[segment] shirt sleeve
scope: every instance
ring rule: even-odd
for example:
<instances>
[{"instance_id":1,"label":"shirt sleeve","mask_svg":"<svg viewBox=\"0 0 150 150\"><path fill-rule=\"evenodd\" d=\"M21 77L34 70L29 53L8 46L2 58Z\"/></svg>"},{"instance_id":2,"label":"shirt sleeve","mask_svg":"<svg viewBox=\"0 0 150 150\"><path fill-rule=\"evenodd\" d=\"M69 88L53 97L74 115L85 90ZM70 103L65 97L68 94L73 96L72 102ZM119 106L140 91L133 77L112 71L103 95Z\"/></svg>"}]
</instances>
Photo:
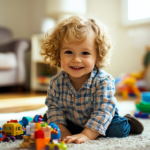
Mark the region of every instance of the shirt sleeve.
<instances>
[{"instance_id":1,"label":"shirt sleeve","mask_svg":"<svg viewBox=\"0 0 150 150\"><path fill-rule=\"evenodd\" d=\"M115 113L116 107L116 98L114 97L115 89L114 79L110 77L108 77L103 80L99 82L101 83L97 85L96 92L94 95L94 110L91 115L91 117L87 122L85 125L85 127L90 128L90 129L99 133L105 136L106 131Z\"/></svg>"},{"instance_id":2,"label":"shirt sleeve","mask_svg":"<svg viewBox=\"0 0 150 150\"><path fill-rule=\"evenodd\" d=\"M51 81L47 92L47 95L45 103L47 105L48 109L46 113L47 115L48 120L47 121L48 125L51 122L56 123L60 123L66 125L66 120L63 110L61 109L61 105L59 105L59 92L57 87L56 84Z\"/></svg>"}]
</instances>

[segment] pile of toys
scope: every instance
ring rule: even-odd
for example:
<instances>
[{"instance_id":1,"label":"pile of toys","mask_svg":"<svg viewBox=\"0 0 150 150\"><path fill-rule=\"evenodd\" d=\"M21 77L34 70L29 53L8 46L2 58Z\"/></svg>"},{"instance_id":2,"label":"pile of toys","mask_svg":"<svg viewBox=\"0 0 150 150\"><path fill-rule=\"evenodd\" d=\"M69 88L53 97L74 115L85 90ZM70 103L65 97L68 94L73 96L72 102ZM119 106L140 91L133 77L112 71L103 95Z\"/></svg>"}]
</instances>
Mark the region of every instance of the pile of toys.
<instances>
[{"instance_id":1,"label":"pile of toys","mask_svg":"<svg viewBox=\"0 0 150 150\"><path fill-rule=\"evenodd\" d=\"M136 97L140 98L140 90L138 86L137 85L137 79L135 77L130 74L126 74L124 75L119 76L121 77L116 78L115 84L116 86L116 92L120 94L122 94L122 95L124 99L128 99L129 94L130 96L133 95L138 96Z\"/></svg>"},{"instance_id":2,"label":"pile of toys","mask_svg":"<svg viewBox=\"0 0 150 150\"><path fill-rule=\"evenodd\" d=\"M0 126L0 141L7 142L11 141L10 140L14 141L17 139L23 139L23 141L20 145L21 148L36 148L36 150L44 150L42 149L49 150L58 150L62 149L65 150L67 149L67 145L64 141L60 142L59 141L61 134L59 127L54 123L50 123L49 126L45 121L44 123L43 118L41 115L37 115L33 118L29 117L23 117L21 121L14 120L8 121L2 127L2 129Z\"/></svg>"},{"instance_id":3,"label":"pile of toys","mask_svg":"<svg viewBox=\"0 0 150 150\"><path fill-rule=\"evenodd\" d=\"M141 92L142 100L140 102L136 102L136 103L135 106L136 104L136 109L137 109L134 115L135 117L140 118L149 119L150 117L150 92L143 92L142 94Z\"/></svg>"},{"instance_id":4,"label":"pile of toys","mask_svg":"<svg viewBox=\"0 0 150 150\"><path fill-rule=\"evenodd\" d=\"M150 87L149 83L150 83L149 77L148 73L150 68L150 46L146 46L146 51L142 60L143 69L141 71L137 72L132 72L124 74L122 74L118 77L117 77L115 82L116 88L116 93L120 94L122 95L124 99L128 99L128 96L136 96L137 98L141 98L140 95L141 92L146 92Z\"/></svg>"}]
</instances>

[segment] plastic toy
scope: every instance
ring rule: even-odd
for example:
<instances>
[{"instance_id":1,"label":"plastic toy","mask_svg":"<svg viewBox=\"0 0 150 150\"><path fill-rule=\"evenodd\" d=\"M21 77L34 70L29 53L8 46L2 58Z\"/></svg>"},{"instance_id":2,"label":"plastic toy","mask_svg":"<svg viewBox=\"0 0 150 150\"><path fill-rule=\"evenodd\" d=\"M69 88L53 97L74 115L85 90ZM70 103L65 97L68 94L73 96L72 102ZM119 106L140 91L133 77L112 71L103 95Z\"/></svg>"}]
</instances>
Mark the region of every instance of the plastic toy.
<instances>
[{"instance_id":1,"label":"plastic toy","mask_svg":"<svg viewBox=\"0 0 150 150\"><path fill-rule=\"evenodd\" d=\"M145 113L150 113L150 103L148 102L142 101L138 104L136 104L136 108L141 111Z\"/></svg>"},{"instance_id":2,"label":"plastic toy","mask_svg":"<svg viewBox=\"0 0 150 150\"><path fill-rule=\"evenodd\" d=\"M26 127L26 135L32 135L30 134L35 132L35 123L33 122L29 122L29 123Z\"/></svg>"},{"instance_id":3,"label":"plastic toy","mask_svg":"<svg viewBox=\"0 0 150 150\"><path fill-rule=\"evenodd\" d=\"M10 137L7 137L6 134L2 133L2 128L0 126L0 141L6 142L10 141Z\"/></svg>"},{"instance_id":4,"label":"plastic toy","mask_svg":"<svg viewBox=\"0 0 150 150\"><path fill-rule=\"evenodd\" d=\"M140 111L144 113L150 113L150 92L143 92L142 94L141 92L142 98L143 99L139 102L140 103L136 102L136 108Z\"/></svg>"},{"instance_id":5,"label":"plastic toy","mask_svg":"<svg viewBox=\"0 0 150 150\"><path fill-rule=\"evenodd\" d=\"M3 135L1 131L0 136L0 141L7 142L11 141L9 140L11 139L4 134Z\"/></svg>"},{"instance_id":6,"label":"plastic toy","mask_svg":"<svg viewBox=\"0 0 150 150\"><path fill-rule=\"evenodd\" d=\"M43 116L41 115L35 115L34 120L33 118L33 122L37 122L36 123L43 121Z\"/></svg>"},{"instance_id":7,"label":"plastic toy","mask_svg":"<svg viewBox=\"0 0 150 150\"><path fill-rule=\"evenodd\" d=\"M64 150L68 149L67 148L67 143L66 145L64 141L63 141L59 143L58 142L57 140L53 140L52 143L50 143L46 144L45 149L48 150L61 150L59 149Z\"/></svg>"},{"instance_id":8,"label":"plastic toy","mask_svg":"<svg viewBox=\"0 0 150 150\"><path fill-rule=\"evenodd\" d=\"M50 123L49 125L51 126L51 139L60 139L61 135L61 132L58 126L54 123Z\"/></svg>"},{"instance_id":9,"label":"plastic toy","mask_svg":"<svg viewBox=\"0 0 150 150\"><path fill-rule=\"evenodd\" d=\"M16 120L12 120L10 121L6 121L8 122L4 124L2 130L2 132L6 134L7 135L16 136L23 137L21 135L23 134L23 130L21 124L17 122L19 121Z\"/></svg>"},{"instance_id":10,"label":"plastic toy","mask_svg":"<svg viewBox=\"0 0 150 150\"><path fill-rule=\"evenodd\" d=\"M17 122L19 121L15 120L12 120L10 121L6 121L8 122L4 124L2 128L2 132L1 135L2 133L1 138L3 135L3 141L9 141L11 139L13 141L15 141L17 139L22 139L23 137L23 130L21 124Z\"/></svg>"},{"instance_id":11,"label":"plastic toy","mask_svg":"<svg viewBox=\"0 0 150 150\"><path fill-rule=\"evenodd\" d=\"M31 117L23 117L21 121L18 122L23 126L21 127L26 127L29 123L29 122L33 121L33 118Z\"/></svg>"},{"instance_id":12,"label":"plastic toy","mask_svg":"<svg viewBox=\"0 0 150 150\"><path fill-rule=\"evenodd\" d=\"M138 118L149 119L150 118L150 114L148 113L144 113L140 111L137 110L134 115L137 119Z\"/></svg>"},{"instance_id":13,"label":"plastic toy","mask_svg":"<svg viewBox=\"0 0 150 150\"><path fill-rule=\"evenodd\" d=\"M35 139L33 138L31 138L31 136L24 135L23 137L23 141L21 145L20 143L20 147L23 148L34 148L35 146Z\"/></svg>"},{"instance_id":14,"label":"plastic toy","mask_svg":"<svg viewBox=\"0 0 150 150\"><path fill-rule=\"evenodd\" d=\"M142 98L142 100L140 101L136 101L135 103L137 110L134 115L135 117L140 118L149 119L150 117L150 92L143 92L142 94L141 92Z\"/></svg>"},{"instance_id":15,"label":"plastic toy","mask_svg":"<svg viewBox=\"0 0 150 150\"><path fill-rule=\"evenodd\" d=\"M131 93L135 94L139 99L140 97L140 92L138 88L137 89L135 82L136 84L136 79L133 77L129 76L125 76L122 80L117 86L118 92L122 94L124 99L128 99L128 95Z\"/></svg>"},{"instance_id":16,"label":"plastic toy","mask_svg":"<svg viewBox=\"0 0 150 150\"><path fill-rule=\"evenodd\" d=\"M142 100L146 102L150 102L150 92L143 92L141 93L142 99Z\"/></svg>"}]
</instances>

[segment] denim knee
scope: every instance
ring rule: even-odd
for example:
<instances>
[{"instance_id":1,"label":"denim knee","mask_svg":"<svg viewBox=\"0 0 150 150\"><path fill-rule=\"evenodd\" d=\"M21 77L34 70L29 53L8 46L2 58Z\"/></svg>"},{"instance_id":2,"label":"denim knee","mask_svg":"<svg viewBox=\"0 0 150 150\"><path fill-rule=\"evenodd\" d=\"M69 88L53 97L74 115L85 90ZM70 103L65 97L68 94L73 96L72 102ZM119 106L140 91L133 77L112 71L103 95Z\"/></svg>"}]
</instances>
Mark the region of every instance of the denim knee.
<instances>
[{"instance_id":1,"label":"denim knee","mask_svg":"<svg viewBox=\"0 0 150 150\"><path fill-rule=\"evenodd\" d=\"M129 135L130 131L130 126L127 119L124 119L115 123L110 124L110 125L106 131L106 137L127 137Z\"/></svg>"}]
</instances>

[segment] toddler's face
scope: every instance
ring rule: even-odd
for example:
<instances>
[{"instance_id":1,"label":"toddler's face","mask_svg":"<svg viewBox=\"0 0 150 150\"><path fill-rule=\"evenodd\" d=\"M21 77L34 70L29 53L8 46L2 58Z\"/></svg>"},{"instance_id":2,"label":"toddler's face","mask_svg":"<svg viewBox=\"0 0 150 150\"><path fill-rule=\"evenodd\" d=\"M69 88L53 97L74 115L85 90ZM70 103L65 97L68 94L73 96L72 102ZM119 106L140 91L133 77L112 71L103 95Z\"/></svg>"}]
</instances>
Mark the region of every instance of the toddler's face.
<instances>
[{"instance_id":1,"label":"toddler's face","mask_svg":"<svg viewBox=\"0 0 150 150\"><path fill-rule=\"evenodd\" d=\"M94 42L95 37L93 33L92 32L88 34L88 36L84 42L80 44L79 45L66 43L67 42L63 41L62 46L60 52L60 58L61 66L65 72L67 72L71 78L88 78L90 73L93 69L95 65L96 61L97 53L95 47L95 40Z\"/></svg>"}]
</instances>

